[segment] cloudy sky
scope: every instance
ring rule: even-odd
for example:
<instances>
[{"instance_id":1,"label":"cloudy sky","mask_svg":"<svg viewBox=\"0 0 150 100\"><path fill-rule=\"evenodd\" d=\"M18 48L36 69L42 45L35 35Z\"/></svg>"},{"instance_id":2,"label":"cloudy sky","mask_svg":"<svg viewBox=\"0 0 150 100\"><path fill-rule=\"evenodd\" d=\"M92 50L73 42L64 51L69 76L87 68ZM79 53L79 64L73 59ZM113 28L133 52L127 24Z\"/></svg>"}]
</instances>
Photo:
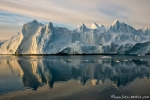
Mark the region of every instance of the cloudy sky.
<instances>
[{"instance_id":1,"label":"cloudy sky","mask_svg":"<svg viewBox=\"0 0 150 100\"><path fill-rule=\"evenodd\" d=\"M0 40L3 40L7 39L16 34L21 30L23 24L32 20L35 19L39 22L46 24L46 23L51 22L58 26L63 26L67 27L71 29L75 28L78 24L83 23L85 23L89 28L91 24L93 22L94 22L98 24L108 25L112 24L115 19L119 19L120 22L124 22L131 25L137 29L142 28L149 26L150 26L150 22L149 18L150 14L150 0L0 0Z\"/></svg>"}]
</instances>

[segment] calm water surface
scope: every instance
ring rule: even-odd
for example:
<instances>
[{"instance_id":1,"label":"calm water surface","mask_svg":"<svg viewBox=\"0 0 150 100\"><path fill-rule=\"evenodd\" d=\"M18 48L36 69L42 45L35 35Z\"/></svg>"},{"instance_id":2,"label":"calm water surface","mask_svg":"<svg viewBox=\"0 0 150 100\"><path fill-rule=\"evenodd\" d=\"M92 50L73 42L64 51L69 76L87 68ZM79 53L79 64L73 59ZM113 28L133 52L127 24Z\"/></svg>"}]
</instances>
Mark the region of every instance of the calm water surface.
<instances>
[{"instance_id":1,"label":"calm water surface","mask_svg":"<svg viewBox=\"0 0 150 100\"><path fill-rule=\"evenodd\" d=\"M33 99L40 100L101 100L122 100L118 97L124 97L123 100L130 100L132 96L139 96L139 98L134 98L131 100L142 100L140 96L146 100L150 100L150 56L126 56L122 55L118 56L117 55L109 56L96 55L72 56L12 56L6 55L8 56L1 55L0 58L0 100L35 100Z\"/></svg>"}]
</instances>

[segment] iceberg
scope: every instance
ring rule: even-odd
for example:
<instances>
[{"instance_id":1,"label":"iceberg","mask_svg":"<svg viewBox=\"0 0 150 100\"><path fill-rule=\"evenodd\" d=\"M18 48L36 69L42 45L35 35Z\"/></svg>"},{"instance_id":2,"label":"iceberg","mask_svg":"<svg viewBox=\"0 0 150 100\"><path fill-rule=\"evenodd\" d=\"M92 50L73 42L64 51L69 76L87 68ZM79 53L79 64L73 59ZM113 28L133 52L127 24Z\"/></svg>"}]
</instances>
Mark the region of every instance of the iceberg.
<instances>
[{"instance_id":1,"label":"iceberg","mask_svg":"<svg viewBox=\"0 0 150 100\"><path fill-rule=\"evenodd\" d=\"M77 28L73 30L69 30L68 28L64 27L53 26L53 22L50 22L46 25L40 23L35 20L31 21L31 22L24 24L21 32L7 41L0 42L0 54L113 54L134 54L141 55L145 54L150 53L150 28L148 27L147 27L143 29L136 29L131 26L119 21L120 20L116 20L109 26L105 26L101 24L99 25L95 23L92 23L91 28L89 28L84 24L79 24Z\"/></svg>"}]
</instances>

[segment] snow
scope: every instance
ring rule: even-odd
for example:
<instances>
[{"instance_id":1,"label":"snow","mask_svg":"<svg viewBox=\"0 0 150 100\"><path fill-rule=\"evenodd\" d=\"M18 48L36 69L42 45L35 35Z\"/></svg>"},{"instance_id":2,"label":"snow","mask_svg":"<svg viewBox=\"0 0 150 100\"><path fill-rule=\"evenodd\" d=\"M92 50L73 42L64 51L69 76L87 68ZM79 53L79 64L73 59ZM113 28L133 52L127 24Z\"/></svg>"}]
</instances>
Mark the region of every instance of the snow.
<instances>
[{"instance_id":1,"label":"snow","mask_svg":"<svg viewBox=\"0 0 150 100\"><path fill-rule=\"evenodd\" d=\"M89 28L84 24L83 23L79 24L77 28L74 30L70 30L64 27L53 26L53 22L50 22L46 25L39 23L35 20L32 21L23 25L22 32L19 34L13 37L9 40L2 42L0 42L0 54L113 54L137 54L142 55L150 52L150 33L149 28L145 28L143 29L137 30L131 26L126 24L123 21L122 23L117 20L116 20L109 26L99 25L95 23L92 23L91 28Z\"/></svg>"}]
</instances>

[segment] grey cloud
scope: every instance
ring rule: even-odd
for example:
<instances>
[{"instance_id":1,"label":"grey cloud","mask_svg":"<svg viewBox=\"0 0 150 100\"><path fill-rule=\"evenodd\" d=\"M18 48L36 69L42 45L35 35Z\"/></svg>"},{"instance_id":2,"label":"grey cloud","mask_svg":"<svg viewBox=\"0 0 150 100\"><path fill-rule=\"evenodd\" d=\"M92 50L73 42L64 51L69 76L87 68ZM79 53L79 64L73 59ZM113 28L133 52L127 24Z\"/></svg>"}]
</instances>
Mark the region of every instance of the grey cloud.
<instances>
[{"instance_id":1,"label":"grey cloud","mask_svg":"<svg viewBox=\"0 0 150 100\"><path fill-rule=\"evenodd\" d=\"M103 3L103 7L101 3L100 7L98 4L97 9L99 13L102 13L110 17L116 18L120 19L118 18L123 19L128 19L128 17L124 15L121 14L129 12L127 11L129 10L125 7L114 4L106 3L104 5Z\"/></svg>"},{"instance_id":2,"label":"grey cloud","mask_svg":"<svg viewBox=\"0 0 150 100\"><path fill-rule=\"evenodd\" d=\"M56 25L64 24L73 26L77 26L77 24L82 23L82 22L89 25L90 27L91 22L101 23L102 24L106 25L110 24L113 20L117 18L122 21L126 23L126 22L131 24L133 26L140 28L143 26L150 24L149 15L150 17L150 8L149 4L150 0L100 0L50 0L0 0L0 10L7 11L8 11L13 14L17 15L18 14L24 16L21 18L17 16L10 15L5 18L7 19L4 19L4 17L0 19L0 24L6 23L10 23L9 19L10 20L15 20L13 21L17 23L17 21L25 20L25 22L30 21L32 18L45 22L53 21L52 22L56 23ZM143 24L141 23L137 23L139 22L143 22ZM0 14L1 17L3 15L1 14ZM13 16L12 18L10 17ZM16 20L14 19L17 18Z\"/></svg>"}]
</instances>

